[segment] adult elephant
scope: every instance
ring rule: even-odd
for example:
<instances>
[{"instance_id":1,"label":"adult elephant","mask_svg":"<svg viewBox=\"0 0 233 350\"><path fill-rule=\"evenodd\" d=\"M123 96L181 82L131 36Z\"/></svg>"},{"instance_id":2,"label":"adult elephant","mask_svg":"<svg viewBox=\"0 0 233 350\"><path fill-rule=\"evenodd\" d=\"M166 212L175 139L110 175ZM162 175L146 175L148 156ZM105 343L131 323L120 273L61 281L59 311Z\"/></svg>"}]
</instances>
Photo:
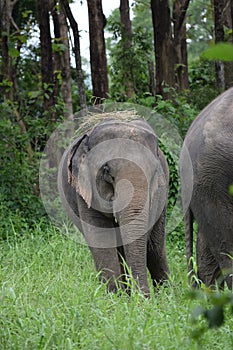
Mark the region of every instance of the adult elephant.
<instances>
[{"instance_id":1,"label":"adult elephant","mask_svg":"<svg viewBox=\"0 0 233 350\"><path fill-rule=\"evenodd\" d=\"M58 176L59 190L63 205L69 216L83 234L93 256L97 270L100 271L101 279L108 282L108 289L113 292L119 285L124 285L125 266L128 266L139 287L144 294L149 295L147 276L147 266L155 285L159 284L168 278L169 270L166 256L165 235L165 223L169 174L167 163L163 154L159 148L157 138L152 128L143 119L136 119L126 122L112 118L100 122L90 130L79 137L73 143L65 152L62 159Z\"/></svg>"},{"instance_id":2,"label":"adult elephant","mask_svg":"<svg viewBox=\"0 0 233 350\"><path fill-rule=\"evenodd\" d=\"M198 274L198 278L207 286L214 286L217 281L220 287L224 287L224 281L226 281L228 287L232 290L233 234L233 197L230 190L233 183L233 87L223 93L218 97L203 110L192 123L186 135L181 153L180 164L181 174L182 196L185 213L186 251L190 276L193 274L193 264L192 260L193 252L193 221L196 219L198 227L196 247L196 257ZM191 159L193 174L190 166Z\"/></svg>"}]
</instances>

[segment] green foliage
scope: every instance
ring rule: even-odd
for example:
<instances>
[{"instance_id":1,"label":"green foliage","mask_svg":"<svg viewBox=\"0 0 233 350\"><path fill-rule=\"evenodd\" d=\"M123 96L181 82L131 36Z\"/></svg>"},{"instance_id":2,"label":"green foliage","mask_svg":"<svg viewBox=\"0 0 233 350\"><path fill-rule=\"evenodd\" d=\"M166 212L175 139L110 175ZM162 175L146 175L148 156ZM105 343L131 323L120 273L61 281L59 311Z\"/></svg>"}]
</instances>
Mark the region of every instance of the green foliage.
<instances>
[{"instance_id":1,"label":"green foliage","mask_svg":"<svg viewBox=\"0 0 233 350\"><path fill-rule=\"evenodd\" d=\"M30 25L32 26L37 18L37 4L38 3L33 0L23 0L16 2L16 3L13 10L13 17L15 22L21 30L21 28L26 28L29 24L29 20L31 22Z\"/></svg>"},{"instance_id":2,"label":"green foliage","mask_svg":"<svg viewBox=\"0 0 233 350\"><path fill-rule=\"evenodd\" d=\"M187 102L191 104L199 111L208 105L220 92L216 87L215 72L215 66L214 62L209 61L201 59L191 62L189 66L190 96L189 94Z\"/></svg>"},{"instance_id":3,"label":"green foliage","mask_svg":"<svg viewBox=\"0 0 233 350\"><path fill-rule=\"evenodd\" d=\"M109 67L110 89L110 97L118 101L126 101L125 87L122 83L125 79L125 73L129 74L134 86L134 89L138 98L145 96L143 95L149 93L149 61L154 60L153 45L151 34L151 30L147 31L148 27L138 23L137 22L136 18L134 18L133 25L133 33L130 38L131 40L131 45L127 51L125 49L125 43L121 36L121 26L118 8L112 12L112 15L108 18L107 27L108 32L113 36L107 39L107 48L109 52ZM152 21L146 21L150 23Z\"/></svg>"},{"instance_id":4,"label":"green foliage","mask_svg":"<svg viewBox=\"0 0 233 350\"><path fill-rule=\"evenodd\" d=\"M16 118L14 112L10 106L6 104L2 104L0 107L1 116L0 125L0 161L1 165L0 170L0 200L9 210L18 211L30 221L34 220L42 215L43 211L40 200L37 193L38 179L38 164L39 160L38 156L34 155L34 158L29 160L28 149L32 135L26 133L22 133Z\"/></svg>"},{"instance_id":5,"label":"green foliage","mask_svg":"<svg viewBox=\"0 0 233 350\"><path fill-rule=\"evenodd\" d=\"M214 45L204 52L203 51L202 56L204 59L213 60L218 60L228 62L232 62L233 60L233 45L229 43L219 43L215 45Z\"/></svg>"},{"instance_id":6,"label":"green foliage","mask_svg":"<svg viewBox=\"0 0 233 350\"><path fill-rule=\"evenodd\" d=\"M1 258L0 263L0 279L2 283L0 290L1 311L0 326L0 349L101 349L105 350L114 349L124 350L159 349L190 349L194 350L205 349L231 349L233 340L231 329L231 315L228 311L225 315L225 323L219 328L214 328L205 332L205 336L198 338L192 338L195 325L192 323L191 312L200 304L199 300L188 297L189 288L187 284L186 267L184 252L172 244L168 245L168 258L171 270L170 282L165 286L161 286L155 293L150 282L152 295L151 299L145 299L136 289L130 298L124 293L106 293L106 286L98 281L97 275L89 249L83 245L78 245L49 224L45 225L39 220L31 230L21 218L5 216L5 221L8 226L8 238L0 243ZM0 231L4 230L2 219L0 225ZM200 326L204 324L206 320L199 320ZM206 298L202 302L206 305Z\"/></svg>"},{"instance_id":7,"label":"green foliage","mask_svg":"<svg viewBox=\"0 0 233 350\"><path fill-rule=\"evenodd\" d=\"M229 187L229 193L232 197L233 195L233 185L232 183Z\"/></svg>"},{"instance_id":8,"label":"green foliage","mask_svg":"<svg viewBox=\"0 0 233 350\"><path fill-rule=\"evenodd\" d=\"M196 300L200 303L201 301L202 305L197 306L193 309L192 316L192 320L196 327L192 334L193 338L200 339L209 329L222 327L225 321L228 317L230 313L233 314L233 297L232 293L228 292L224 293L216 292L206 289L198 291L193 291L188 295L192 300ZM200 319L205 319L206 323L200 325Z\"/></svg>"},{"instance_id":9,"label":"green foliage","mask_svg":"<svg viewBox=\"0 0 233 350\"><path fill-rule=\"evenodd\" d=\"M199 111L195 106L196 105L188 102L190 96L188 92L186 93L178 94L175 90L169 89L170 94L172 91L172 98L168 100L163 100L161 96L157 95L156 107L156 111L158 112L170 121L174 125L177 127L182 138L184 137L190 125L193 120L197 115Z\"/></svg>"},{"instance_id":10,"label":"green foliage","mask_svg":"<svg viewBox=\"0 0 233 350\"><path fill-rule=\"evenodd\" d=\"M160 139L159 142L159 146L160 148L163 152L165 156L168 163L170 175L169 190L169 196L168 205L171 209L174 205L177 197L179 186L179 178L178 171L179 173L178 164L178 159L174 159L174 155L170 153L168 149Z\"/></svg>"},{"instance_id":11,"label":"green foliage","mask_svg":"<svg viewBox=\"0 0 233 350\"><path fill-rule=\"evenodd\" d=\"M210 42L213 42L214 34L214 24L213 20L214 16L212 3L210 1L200 0L192 0L189 5L186 18L187 28L187 32L188 52L190 60L198 59L202 52L207 49Z\"/></svg>"},{"instance_id":12,"label":"green foliage","mask_svg":"<svg viewBox=\"0 0 233 350\"><path fill-rule=\"evenodd\" d=\"M39 194L39 164L41 153L45 146L48 137L55 127L57 121L48 123L48 119L42 112L42 97L39 93L26 96L27 90L18 91L19 96L23 99L21 105L8 101L0 103L0 114L1 112L0 127L0 200L4 205L9 210L23 216L28 223L31 224L46 214L45 213ZM57 105L57 111L58 119L62 109L62 105ZM22 85L26 84L26 81L21 81Z\"/></svg>"},{"instance_id":13,"label":"green foliage","mask_svg":"<svg viewBox=\"0 0 233 350\"><path fill-rule=\"evenodd\" d=\"M167 119L170 123L176 127L179 133L182 141L191 123L198 113L198 111L187 102L187 96L178 94L173 90L173 96L172 100L163 100L161 96L157 96L157 103L155 108L156 112L157 112ZM176 199L179 187L179 177L178 173L179 151L181 146L175 144L171 137L169 151L163 144L163 140L160 145L160 146L165 155L168 162L170 173L169 203L173 205ZM178 146L177 150L174 149Z\"/></svg>"}]
</instances>

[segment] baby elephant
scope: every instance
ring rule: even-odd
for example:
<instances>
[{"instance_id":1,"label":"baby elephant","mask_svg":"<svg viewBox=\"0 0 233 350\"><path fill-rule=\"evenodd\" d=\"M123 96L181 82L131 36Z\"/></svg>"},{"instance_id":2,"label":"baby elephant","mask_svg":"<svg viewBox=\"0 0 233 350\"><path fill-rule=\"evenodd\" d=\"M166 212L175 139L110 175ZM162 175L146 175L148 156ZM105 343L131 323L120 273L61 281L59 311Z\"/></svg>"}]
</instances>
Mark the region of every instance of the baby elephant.
<instances>
[{"instance_id":1,"label":"baby elephant","mask_svg":"<svg viewBox=\"0 0 233 350\"><path fill-rule=\"evenodd\" d=\"M145 295L149 296L149 291L147 277L147 266L155 285L159 284L168 278L169 270L166 256L165 237L165 223L169 175L167 163L163 154L159 148L157 138L152 128L143 119L134 119L128 122L112 118L102 119L98 124L75 140L65 152L61 161L58 179L59 190L63 205L68 215L83 234L93 256L97 271L100 271L101 280L107 281L109 290L114 291L120 284L124 289L126 273L128 268L140 289Z\"/></svg>"},{"instance_id":2,"label":"baby elephant","mask_svg":"<svg viewBox=\"0 0 233 350\"><path fill-rule=\"evenodd\" d=\"M219 286L223 287L225 280L229 289L232 289L232 275L233 271L232 266L233 260L233 197L231 191L233 180L233 87L223 93L211 103L199 114L190 127L184 141L180 160L181 174L182 196L185 213L186 246L187 258L189 266L189 271L191 275L193 267L191 258L193 254L193 220L196 219L198 227L196 253L197 257L198 278L207 286L212 286L218 281ZM192 164L193 173L192 175L190 163Z\"/></svg>"}]
</instances>

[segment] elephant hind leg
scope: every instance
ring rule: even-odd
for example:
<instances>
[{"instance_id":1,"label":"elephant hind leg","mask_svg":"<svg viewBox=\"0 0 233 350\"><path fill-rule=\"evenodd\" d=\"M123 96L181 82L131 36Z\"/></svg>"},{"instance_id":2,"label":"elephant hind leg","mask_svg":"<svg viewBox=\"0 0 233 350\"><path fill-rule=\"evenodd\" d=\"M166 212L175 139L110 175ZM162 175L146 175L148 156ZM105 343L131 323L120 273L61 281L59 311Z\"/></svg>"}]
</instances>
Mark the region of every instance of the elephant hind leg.
<instances>
[{"instance_id":1,"label":"elephant hind leg","mask_svg":"<svg viewBox=\"0 0 233 350\"><path fill-rule=\"evenodd\" d=\"M211 252L203 237L203 236L200 231L198 233L196 246L196 250L198 274L198 278L208 287L214 287L217 283L220 289L221 287L222 290L224 284L220 266L219 265L217 261Z\"/></svg>"},{"instance_id":2,"label":"elephant hind leg","mask_svg":"<svg viewBox=\"0 0 233 350\"><path fill-rule=\"evenodd\" d=\"M167 260L164 252L160 255L157 254L156 250L153 249L153 246L148 246L147 253L147 266L149 271L155 287L167 280L168 280L169 270Z\"/></svg>"},{"instance_id":3,"label":"elephant hind leg","mask_svg":"<svg viewBox=\"0 0 233 350\"><path fill-rule=\"evenodd\" d=\"M233 261L230 255L229 257L228 254L222 254L221 259L222 257L220 264L221 269L228 288L231 290L233 289Z\"/></svg>"}]
</instances>

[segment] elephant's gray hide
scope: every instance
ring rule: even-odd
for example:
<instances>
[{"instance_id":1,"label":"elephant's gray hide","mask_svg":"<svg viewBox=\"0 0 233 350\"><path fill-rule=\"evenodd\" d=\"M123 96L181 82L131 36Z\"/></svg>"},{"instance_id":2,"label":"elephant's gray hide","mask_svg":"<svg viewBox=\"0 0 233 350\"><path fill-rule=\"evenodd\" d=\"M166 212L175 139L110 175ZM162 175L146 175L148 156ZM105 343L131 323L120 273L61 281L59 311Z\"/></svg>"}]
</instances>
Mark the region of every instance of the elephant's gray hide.
<instances>
[{"instance_id":1,"label":"elephant's gray hide","mask_svg":"<svg viewBox=\"0 0 233 350\"><path fill-rule=\"evenodd\" d=\"M185 215L186 244L187 256L189 267L189 272L192 276L193 265L190 259L193 255L193 220L196 219L198 227L197 240L197 258L198 278L208 286L213 286L218 279L219 286L223 286L224 279L226 280L228 287L232 288L233 227L233 198L230 194L230 188L233 183L233 87L223 93L207 106L197 117L191 125L186 135L181 153L180 162L182 194L182 198ZM191 158L192 168L190 166L190 160Z\"/></svg>"},{"instance_id":2,"label":"elephant's gray hide","mask_svg":"<svg viewBox=\"0 0 233 350\"><path fill-rule=\"evenodd\" d=\"M58 181L59 189L63 204L69 216L82 232L93 255L97 270L101 272L101 277L108 282L109 289L114 290L119 282L125 283L125 269L124 260L131 270L133 276L145 294L149 294L146 267L150 272L155 285L167 279L169 271L166 257L165 238L165 223L169 174L166 160L158 145L158 140L152 128L143 120L136 120L125 122L112 119L103 121L74 141L64 154L61 162Z\"/></svg>"}]
</instances>

